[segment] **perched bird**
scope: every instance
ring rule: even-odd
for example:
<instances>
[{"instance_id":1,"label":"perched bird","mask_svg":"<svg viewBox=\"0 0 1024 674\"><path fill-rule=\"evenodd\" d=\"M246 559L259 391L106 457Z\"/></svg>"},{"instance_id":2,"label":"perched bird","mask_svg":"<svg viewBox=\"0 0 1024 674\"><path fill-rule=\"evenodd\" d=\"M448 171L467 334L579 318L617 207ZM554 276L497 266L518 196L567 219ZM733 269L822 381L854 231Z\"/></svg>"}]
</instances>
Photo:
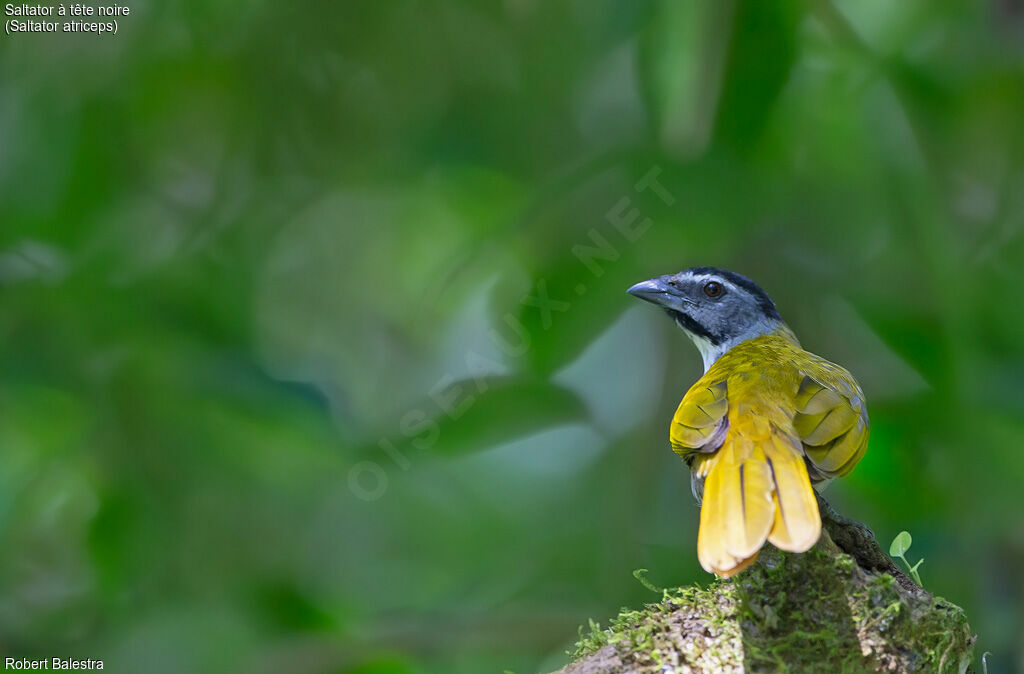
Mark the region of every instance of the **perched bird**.
<instances>
[{"instance_id":1,"label":"perched bird","mask_svg":"<svg viewBox=\"0 0 1024 674\"><path fill-rule=\"evenodd\" d=\"M670 446L691 468L693 493L701 502L697 557L705 570L727 578L752 564L766 540L784 551L805 552L817 542L822 527L813 485L849 473L864 454L868 438L868 418L862 391L848 370L802 349L795 335L782 320L773 301L756 283L739 274L710 267L698 267L635 284L627 292L663 308L697 347L703 359L705 373L685 394L671 422Z\"/></svg>"}]
</instances>

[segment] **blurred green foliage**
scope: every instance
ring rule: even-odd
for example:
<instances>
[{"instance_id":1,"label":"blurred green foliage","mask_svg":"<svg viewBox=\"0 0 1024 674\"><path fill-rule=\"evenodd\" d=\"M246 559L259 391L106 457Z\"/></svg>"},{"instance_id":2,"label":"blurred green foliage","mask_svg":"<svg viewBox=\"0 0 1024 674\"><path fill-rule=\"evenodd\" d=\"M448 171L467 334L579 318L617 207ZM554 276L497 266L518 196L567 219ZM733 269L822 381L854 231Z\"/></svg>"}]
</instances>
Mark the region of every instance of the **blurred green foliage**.
<instances>
[{"instance_id":1,"label":"blurred green foliage","mask_svg":"<svg viewBox=\"0 0 1024 674\"><path fill-rule=\"evenodd\" d=\"M698 263L742 271L766 287L807 348L846 365L865 385L872 421L870 451L852 476L829 489L840 511L872 526L883 542L908 528L927 563L927 587L966 608L993 673L1024 668L1024 323L1020 295L1024 273L1024 9L1010 0L976 2L571 0L206 4L137 2L115 36L15 35L0 38L0 649L10 655L101 657L114 672L538 672L560 667L580 625L650 598L630 572L642 566L659 587L707 581L695 558L697 513L685 468L666 446L670 414L699 371L698 355L667 319L624 294L630 283Z\"/></svg>"}]
</instances>

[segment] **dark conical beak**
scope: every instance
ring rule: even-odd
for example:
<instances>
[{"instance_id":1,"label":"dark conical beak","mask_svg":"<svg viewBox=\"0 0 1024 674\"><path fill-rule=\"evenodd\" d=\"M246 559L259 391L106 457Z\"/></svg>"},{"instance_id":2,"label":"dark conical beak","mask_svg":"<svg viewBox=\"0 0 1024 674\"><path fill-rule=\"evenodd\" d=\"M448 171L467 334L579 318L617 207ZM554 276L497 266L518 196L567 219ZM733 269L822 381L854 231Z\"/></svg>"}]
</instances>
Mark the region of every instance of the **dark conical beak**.
<instances>
[{"instance_id":1,"label":"dark conical beak","mask_svg":"<svg viewBox=\"0 0 1024 674\"><path fill-rule=\"evenodd\" d=\"M638 283L634 285L627 290L628 293L646 301L659 305L664 305L667 298L674 294L667 282L667 277L663 276Z\"/></svg>"}]
</instances>

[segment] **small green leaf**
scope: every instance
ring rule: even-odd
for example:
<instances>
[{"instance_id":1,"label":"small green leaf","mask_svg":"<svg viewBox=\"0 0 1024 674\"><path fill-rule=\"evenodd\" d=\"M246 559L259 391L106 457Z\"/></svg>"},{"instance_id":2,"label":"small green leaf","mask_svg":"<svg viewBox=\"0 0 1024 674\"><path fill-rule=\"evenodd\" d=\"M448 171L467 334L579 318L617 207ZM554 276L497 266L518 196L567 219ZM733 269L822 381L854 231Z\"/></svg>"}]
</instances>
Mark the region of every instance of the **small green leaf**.
<instances>
[{"instance_id":1,"label":"small green leaf","mask_svg":"<svg viewBox=\"0 0 1024 674\"><path fill-rule=\"evenodd\" d=\"M648 569L641 568L633 571L633 575L644 587L653 592L657 593L661 593L665 590L656 586L646 578L646 573L648 573Z\"/></svg>"},{"instance_id":2,"label":"small green leaf","mask_svg":"<svg viewBox=\"0 0 1024 674\"><path fill-rule=\"evenodd\" d=\"M912 540L911 535L906 531L901 531L893 540L890 546L889 554L894 557L903 557L911 546Z\"/></svg>"},{"instance_id":3,"label":"small green leaf","mask_svg":"<svg viewBox=\"0 0 1024 674\"><path fill-rule=\"evenodd\" d=\"M917 570L918 568L924 560L923 558L912 567L910 567L909 563L904 559L905 562L909 568L909 572L911 576L918 585L923 587L923 584L920 578L920 576Z\"/></svg>"}]
</instances>

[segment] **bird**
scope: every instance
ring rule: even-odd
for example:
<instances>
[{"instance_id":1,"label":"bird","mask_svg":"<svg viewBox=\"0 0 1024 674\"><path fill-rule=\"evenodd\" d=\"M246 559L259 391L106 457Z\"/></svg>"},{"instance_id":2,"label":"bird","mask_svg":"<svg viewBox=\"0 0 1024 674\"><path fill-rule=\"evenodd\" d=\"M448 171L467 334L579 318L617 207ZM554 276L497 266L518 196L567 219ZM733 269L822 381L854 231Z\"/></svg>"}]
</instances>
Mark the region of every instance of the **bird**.
<instances>
[{"instance_id":1,"label":"bird","mask_svg":"<svg viewBox=\"0 0 1024 674\"><path fill-rule=\"evenodd\" d=\"M847 369L803 349L793 331L782 319L771 297L755 282L739 273L703 266L639 282L626 292L662 308L695 344L703 360L704 373L684 395L671 421L670 446L690 467L692 492L701 505L696 555L703 569L726 579L752 565L766 541L781 550L798 553L807 551L819 540L822 524L815 489L824 488L833 478L848 474L864 455L868 443L869 423L864 393Z\"/></svg>"}]
</instances>

